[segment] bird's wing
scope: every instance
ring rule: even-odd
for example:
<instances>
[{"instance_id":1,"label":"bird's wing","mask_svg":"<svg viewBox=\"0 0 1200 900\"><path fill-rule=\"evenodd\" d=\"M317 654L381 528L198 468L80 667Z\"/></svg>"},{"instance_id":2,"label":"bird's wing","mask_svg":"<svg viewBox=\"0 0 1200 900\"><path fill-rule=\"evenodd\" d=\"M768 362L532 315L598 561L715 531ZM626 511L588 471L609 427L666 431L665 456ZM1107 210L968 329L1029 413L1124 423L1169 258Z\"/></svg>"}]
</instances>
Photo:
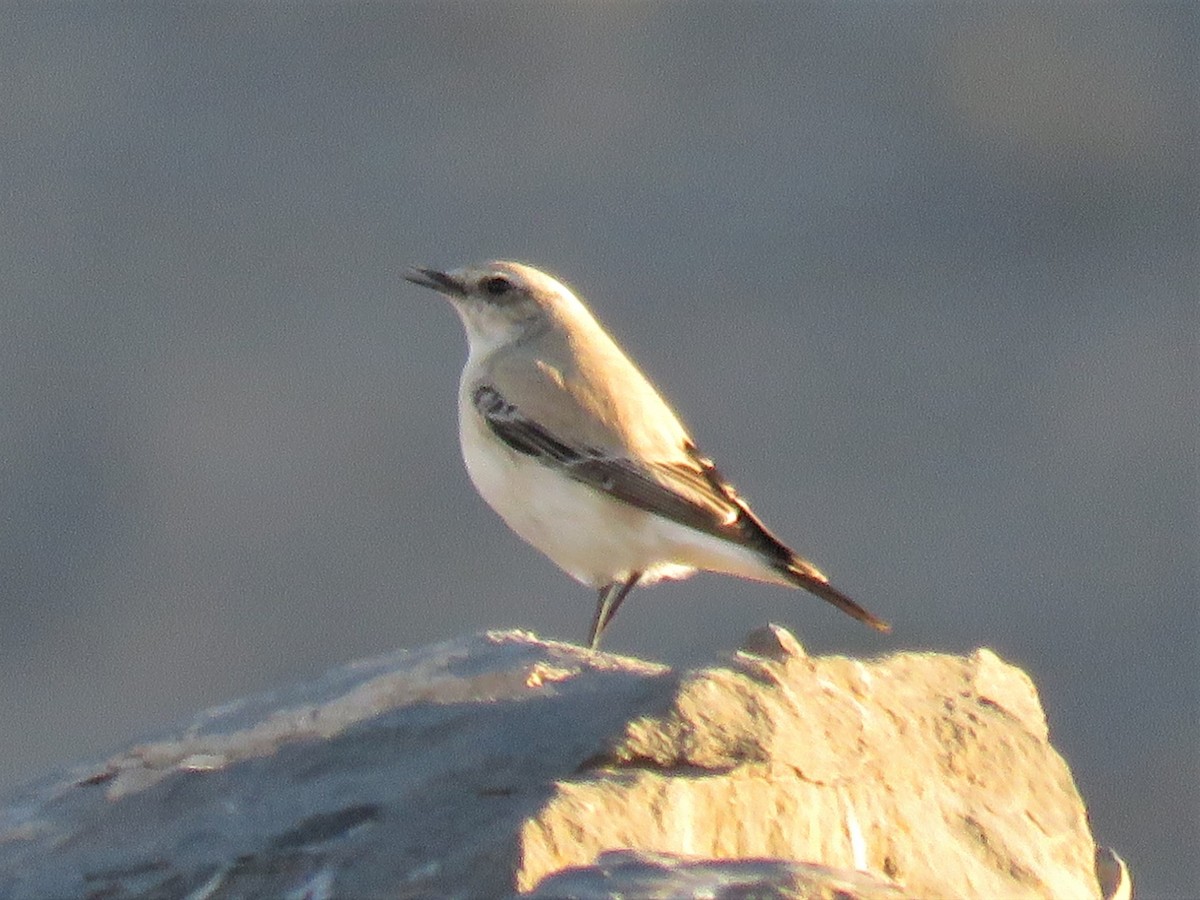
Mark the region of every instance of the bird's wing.
<instances>
[{"instance_id":1,"label":"bird's wing","mask_svg":"<svg viewBox=\"0 0 1200 900\"><path fill-rule=\"evenodd\" d=\"M567 328L555 324L537 333L538 351L535 358L520 343L493 354L486 368L486 382L526 417L559 438L612 456L667 461L685 460L684 444L690 439L685 428L648 380L591 318Z\"/></svg>"},{"instance_id":2,"label":"bird's wing","mask_svg":"<svg viewBox=\"0 0 1200 900\"><path fill-rule=\"evenodd\" d=\"M783 566L792 558L791 552L768 533L712 465L686 437L675 449L674 459L660 460L638 458L578 440L571 440L534 419L491 384L479 384L472 389L471 402L492 432L514 450L538 459L569 477L625 503L711 535L760 550ZM569 392L564 391L560 401L569 403Z\"/></svg>"},{"instance_id":3,"label":"bird's wing","mask_svg":"<svg viewBox=\"0 0 1200 900\"><path fill-rule=\"evenodd\" d=\"M534 375L526 366L518 378L505 378L502 391L495 379L470 385L469 401L491 431L508 446L624 503L754 551L789 580L880 631L889 631L891 627L832 586L817 569L772 535L709 460L703 456L666 405L637 371L629 388L642 391L646 404L631 411L643 414L636 430L618 415L610 415L602 396L582 401L568 380L549 370ZM645 426L657 423L661 430L645 438ZM629 414L629 404L613 404Z\"/></svg>"}]
</instances>

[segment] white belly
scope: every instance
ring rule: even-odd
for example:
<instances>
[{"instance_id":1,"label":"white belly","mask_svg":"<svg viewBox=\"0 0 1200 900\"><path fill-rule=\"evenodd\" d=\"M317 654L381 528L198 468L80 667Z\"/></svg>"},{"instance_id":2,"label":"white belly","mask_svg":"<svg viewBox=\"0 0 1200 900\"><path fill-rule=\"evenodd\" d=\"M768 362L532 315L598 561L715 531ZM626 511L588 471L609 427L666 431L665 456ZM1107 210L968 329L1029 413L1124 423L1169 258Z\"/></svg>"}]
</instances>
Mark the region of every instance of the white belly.
<instances>
[{"instance_id":1,"label":"white belly","mask_svg":"<svg viewBox=\"0 0 1200 900\"><path fill-rule=\"evenodd\" d=\"M460 434L464 460L471 480L482 497L515 532L578 581L596 588L641 571L643 584L667 578L684 578L701 568L759 580L782 581L759 557L740 547L655 516L606 496L499 442L469 405L460 414Z\"/></svg>"}]
</instances>

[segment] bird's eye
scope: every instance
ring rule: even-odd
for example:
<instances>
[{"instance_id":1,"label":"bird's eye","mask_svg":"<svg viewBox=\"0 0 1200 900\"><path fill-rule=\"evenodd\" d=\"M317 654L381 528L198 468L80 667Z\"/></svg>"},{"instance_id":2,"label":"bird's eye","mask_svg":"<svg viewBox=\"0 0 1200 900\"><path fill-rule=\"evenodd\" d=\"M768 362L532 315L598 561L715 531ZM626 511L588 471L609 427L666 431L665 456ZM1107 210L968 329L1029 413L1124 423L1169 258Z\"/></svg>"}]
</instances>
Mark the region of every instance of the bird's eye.
<instances>
[{"instance_id":1,"label":"bird's eye","mask_svg":"<svg viewBox=\"0 0 1200 900\"><path fill-rule=\"evenodd\" d=\"M507 279L501 276L492 276L483 281L482 286L485 292L489 295L495 297L505 294L512 289L512 283Z\"/></svg>"}]
</instances>

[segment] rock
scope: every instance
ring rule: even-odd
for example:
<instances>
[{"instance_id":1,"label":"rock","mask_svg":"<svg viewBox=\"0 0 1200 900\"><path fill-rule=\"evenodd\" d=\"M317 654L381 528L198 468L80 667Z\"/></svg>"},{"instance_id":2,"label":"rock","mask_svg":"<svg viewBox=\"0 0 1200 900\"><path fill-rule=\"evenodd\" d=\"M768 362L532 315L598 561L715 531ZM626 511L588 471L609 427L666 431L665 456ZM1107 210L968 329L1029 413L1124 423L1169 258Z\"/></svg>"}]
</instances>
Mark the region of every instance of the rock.
<instances>
[{"instance_id":1,"label":"rock","mask_svg":"<svg viewBox=\"0 0 1200 900\"><path fill-rule=\"evenodd\" d=\"M903 900L907 896L898 886L865 873L774 859L701 860L671 854L622 850L603 852L593 865L562 870L547 877L527 896L534 900L611 900L615 898L636 898L640 899L692 897L736 900L831 900Z\"/></svg>"},{"instance_id":2,"label":"rock","mask_svg":"<svg viewBox=\"0 0 1200 900\"><path fill-rule=\"evenodd\" d=\"M1097 847L1095 862L1096 872L1104 900L1129 900L1132 896L1132 880L1124 860L1108 847Z\"/></svg>"},{"instance_id":3,"label":"rock","mask_svg":"<svg viewBox=\"0 0 1200 900\"><path fill-rule=\"evenodd\" d=\"M1030 678L984 649L966 657L905 652L874 661L808 656L793 636L773 626L753 633L726 664L685 672L512 632L490 633L350 664L308 684L206 711L186 725L97 762L34 783L0 803L0 897L482 897L541 891L540 896L648 896L910 897L1100 897L1099 860L1070 771L1048 742L1045 719Z\"/></svg>"}]
</instances>

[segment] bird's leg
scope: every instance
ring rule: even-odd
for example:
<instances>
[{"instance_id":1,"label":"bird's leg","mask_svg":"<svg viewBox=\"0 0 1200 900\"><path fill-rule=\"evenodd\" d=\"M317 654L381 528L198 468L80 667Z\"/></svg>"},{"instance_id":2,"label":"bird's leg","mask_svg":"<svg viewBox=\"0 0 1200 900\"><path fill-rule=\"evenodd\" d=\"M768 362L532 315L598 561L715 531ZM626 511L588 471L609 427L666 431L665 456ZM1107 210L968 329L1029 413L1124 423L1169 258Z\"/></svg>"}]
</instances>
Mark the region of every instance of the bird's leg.
<instances>
[{"instance_id":1,"label":"bird's leg","mask_svg":"<svg viewBox=\"0 0 1200 900\"><path fill-rule=\"evenodd\" d=\"M615 615L622 602L641 578L642 572L633 572L623 581L613 581L599 589L595 613L589 636L589 647L593 650L598 650L601 634Z\"/></svg>"}]
</instances>

